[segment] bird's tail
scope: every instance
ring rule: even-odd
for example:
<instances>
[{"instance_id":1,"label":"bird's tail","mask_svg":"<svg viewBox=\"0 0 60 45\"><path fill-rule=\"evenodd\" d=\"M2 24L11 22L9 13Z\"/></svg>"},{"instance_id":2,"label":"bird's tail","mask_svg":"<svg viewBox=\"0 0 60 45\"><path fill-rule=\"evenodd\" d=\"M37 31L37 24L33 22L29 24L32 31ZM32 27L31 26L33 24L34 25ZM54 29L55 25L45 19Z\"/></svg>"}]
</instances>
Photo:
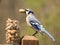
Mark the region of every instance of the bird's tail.
<instances>
[{"instance_id":1,"label":"bird's tail","mask_svg":"<svg viewBox=\"0 0 60 45\"><path fill-rule=\"evenodd\" d=\"M41 29L40 32L47 34L55 43L55 40L53 36L47 31L45 29L41 24L40 29Z\"/></svg>"}]
</instances>

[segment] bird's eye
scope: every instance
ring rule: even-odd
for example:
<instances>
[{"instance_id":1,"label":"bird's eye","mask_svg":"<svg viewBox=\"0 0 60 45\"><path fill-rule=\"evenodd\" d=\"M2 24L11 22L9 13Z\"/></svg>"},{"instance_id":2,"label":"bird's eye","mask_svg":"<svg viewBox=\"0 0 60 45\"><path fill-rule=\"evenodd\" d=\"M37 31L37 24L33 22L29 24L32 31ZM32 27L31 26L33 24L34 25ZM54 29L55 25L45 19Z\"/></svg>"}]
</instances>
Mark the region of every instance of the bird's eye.
<instances>
[{"instance_id":1,"label":"bird's eye","mask_svg":"<svg viewBox=\"0 0 60 45\"><path fill-rule=\"evenodd\" d=\"M31 12L30 10L28 14L32 13L33 14L32 10Z\"/></svg>"}]
</instances>

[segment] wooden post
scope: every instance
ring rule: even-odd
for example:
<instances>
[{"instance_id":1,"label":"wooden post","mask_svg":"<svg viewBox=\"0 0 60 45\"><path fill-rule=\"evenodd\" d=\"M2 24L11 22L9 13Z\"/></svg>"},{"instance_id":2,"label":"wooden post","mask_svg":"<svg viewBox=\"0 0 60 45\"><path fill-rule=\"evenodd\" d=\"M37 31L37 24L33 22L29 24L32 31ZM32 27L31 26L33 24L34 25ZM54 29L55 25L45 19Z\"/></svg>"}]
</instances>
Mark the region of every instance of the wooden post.
<instances>
[{"instance_id":1,"label":"wooden post","mask_svg":"<svg viewBox=\"0 0 60 45\"><path fill-rule=\"evenodd\" d=\"M9 17L8 20L5 22L7 22L6 27L6 43L8 44L19 45L20 40L20 36L19 33L20 35L19 26L19 22L16 20L11 20Z\"/></svg>"},{"instance_id":2,"label":"wooden post","mask_svg":"<svg viewBox=\"0 0 60 45\"><path fill-rule=\"evenodd\" d=\"M39 45L39 41L36 37L32 36L24 36L24 38L22 40L22 45Z\"/></svg>"}]
</instances>

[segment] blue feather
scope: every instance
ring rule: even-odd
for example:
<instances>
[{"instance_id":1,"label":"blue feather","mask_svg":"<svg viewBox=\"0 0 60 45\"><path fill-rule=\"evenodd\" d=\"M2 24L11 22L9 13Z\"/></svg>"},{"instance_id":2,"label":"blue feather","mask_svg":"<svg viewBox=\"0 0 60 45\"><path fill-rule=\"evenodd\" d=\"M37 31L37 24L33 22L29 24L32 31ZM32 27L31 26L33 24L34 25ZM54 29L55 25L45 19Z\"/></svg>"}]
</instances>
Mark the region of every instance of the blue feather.
<instances>
[{"instance_id":1,"label":"blue feather","mask_svg":"<svg viewBox=\"0 0 60 45\"><path fill-rule=\"evenodd\" d=\"M32 21L30 21L30 23L32 26L33 27L37 30L40 30L39 26L37 25L40 25L36 22Z\"/></svg>"}]
</instances>

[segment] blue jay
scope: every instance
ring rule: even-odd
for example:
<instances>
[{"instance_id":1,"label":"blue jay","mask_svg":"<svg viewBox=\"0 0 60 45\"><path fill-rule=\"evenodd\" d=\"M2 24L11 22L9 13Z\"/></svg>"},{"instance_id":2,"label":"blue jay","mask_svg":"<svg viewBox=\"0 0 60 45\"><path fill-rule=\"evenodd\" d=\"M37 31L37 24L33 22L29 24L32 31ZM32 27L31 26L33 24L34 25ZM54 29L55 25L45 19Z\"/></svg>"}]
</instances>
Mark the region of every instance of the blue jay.
<instances>
[{"instance_id":1,"label":"blue jay","mask_svg":"<svg viewBox=\"0 0 60 45\"><path fill-rule=\"evenodd\" d=\"M32 35L34 35L39 32L39 33L43 34L43 33L47 34L55 43L55 40L53 36L47 31L46 30L43 26L36 18L34 15L34 12L32 10L28 9L19 9L20 14L21 13L25 13L27 15L26 20L27 24L31 27L32 27L36 29L36 32Z\"/></svg>"}]
</instances>

